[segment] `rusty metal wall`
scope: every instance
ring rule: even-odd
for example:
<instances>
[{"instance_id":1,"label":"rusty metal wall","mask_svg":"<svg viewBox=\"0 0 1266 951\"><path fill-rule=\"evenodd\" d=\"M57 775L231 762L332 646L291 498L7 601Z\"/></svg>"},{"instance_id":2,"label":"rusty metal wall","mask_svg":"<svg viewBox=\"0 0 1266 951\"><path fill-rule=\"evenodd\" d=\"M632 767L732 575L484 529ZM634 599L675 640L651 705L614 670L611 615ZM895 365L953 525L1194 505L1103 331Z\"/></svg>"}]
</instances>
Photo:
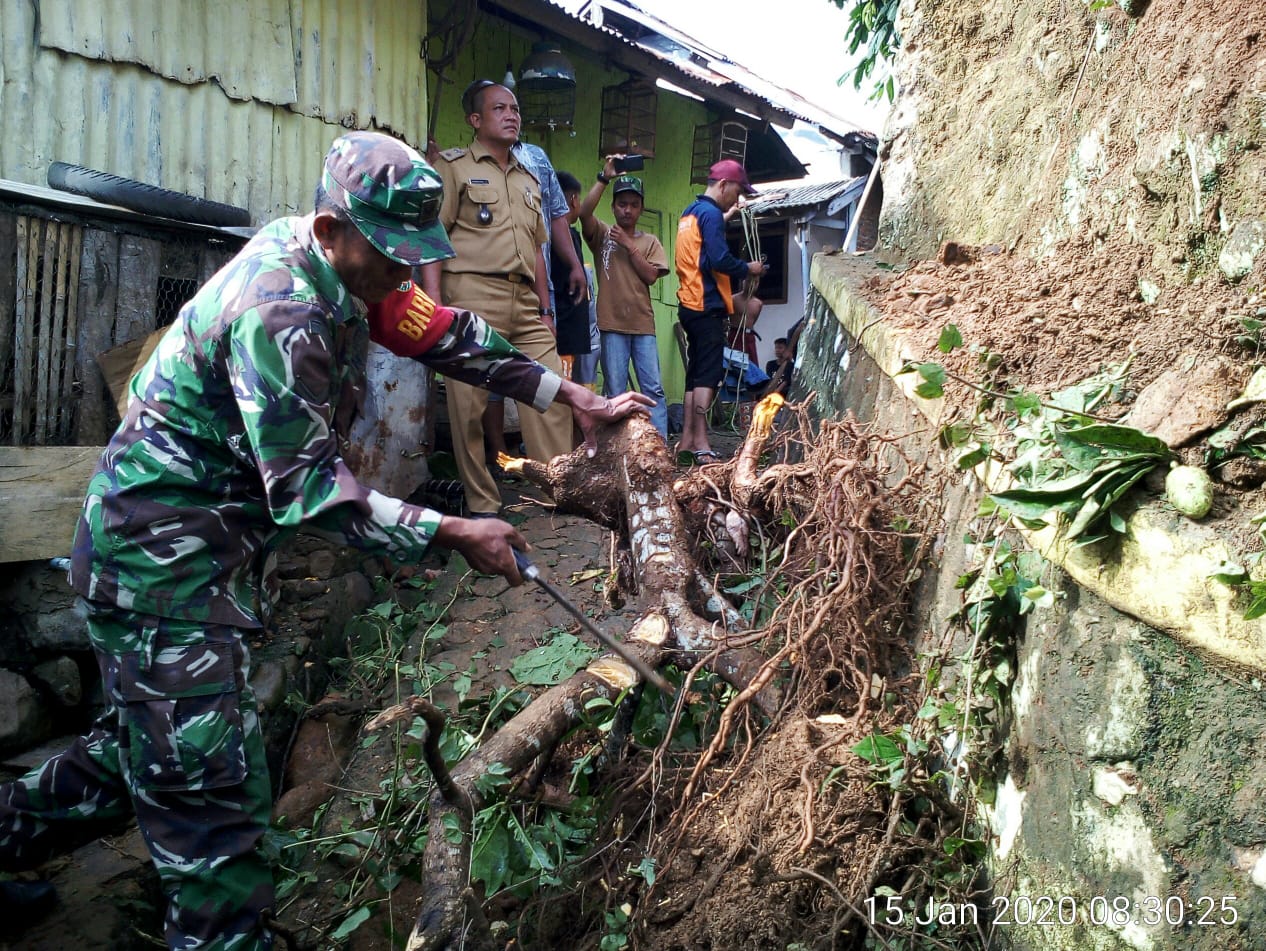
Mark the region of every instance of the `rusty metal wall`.
<instances>
[{"instance_id":1,"label":"rusty metal wall","mask_svg":"<svg viewBox=\"0 0 1266 951\"><path fill-rule=\"evenodd\" d=\"M323 154L342 128L378 128L398 134L414 145L424 145L426 76L420 50L426 27L427 0L215 0L26 0L0 3L0 178L43 185L50 161L66 161L249 209L254 223L308 208Z\"/></svg>"}]
</instances>

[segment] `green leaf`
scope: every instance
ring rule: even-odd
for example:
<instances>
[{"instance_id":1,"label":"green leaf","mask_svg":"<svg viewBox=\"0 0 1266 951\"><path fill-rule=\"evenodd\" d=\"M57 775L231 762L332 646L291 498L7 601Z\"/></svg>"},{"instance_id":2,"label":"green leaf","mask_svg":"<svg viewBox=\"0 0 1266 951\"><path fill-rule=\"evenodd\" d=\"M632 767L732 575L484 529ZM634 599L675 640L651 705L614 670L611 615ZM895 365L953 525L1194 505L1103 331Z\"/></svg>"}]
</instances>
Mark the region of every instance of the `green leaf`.
<instances>
[{"instance_id":1,"label":"green leaf","mask_svg":"<svg viewBox=\"0 0 1266 951\"><path fill-rule=\"evenodd\" d=\"M465 832L458 817L448 812L442 817L443 833L445 840L451 844L455 845L459 845L465 840Z\"/></svg>"},{"instance_id":2,"label":"green leaf","mask_svg":"<svg viewBox=\"0 0 1266 951\"><path fill-rule=\"evenodd\" d=\"M453 682L453 688L459 699L464 700L468 696L472 686L472 677L467 673L462 673L455 676Z\"/></svg>"},{"instance_id":3,"label":"green leaf","mask_svg":"<svg viewBox=\"0 0 1266 951\"><path fill-rule=\"evenodd\" d=\"M1261 596L1252 601L1243 616L1245 620L1253 620L1266 615L1266 596Z\"/></svg>"},{"instance_id":4,"label":"green leaf","mask_svg":"<svg viewBox=\"0 0 1266 951\"><path fill-rule=\"evenodd\" d=\"M1217 430L1207 437L1207 442L1210 447L1222 450L1230 450L1240 438L1239 434L1234 426L1227 426Z\"/></svg>"},{"instance_id":5,"label":"green leaf","mask_svg":"<svg viewBox=\"0 0 1266 951\"><path fill-rule=\"evenodd\" d=\"M1230 586L1237 586L1245 583L1248 579L1248 572L1243 566L1236 563L1223 561L1210 576L1214 580Z\"/></svg>"},{"instance_id":6,"label":"green leaf","mask_svg":"<svg viewBox=\"0 0 1266 951\"><path fill-rule=\"evenodd\" d=\"M915 387L916 394L924 398L937 398L943 395L943 391L946 375L944 367L937 363L925 363L917 365L916 370L924 381Z\"/></svg>"},{"instance_id":7,"label":"green leaf","mask_svg":"<svg viewBox=\"0 0 1266 951\"><path fill-rule=\"evenodd\" d=\"M1127 530L1127 524L1125 519L1114 507L1108 512L1111 529L1119 534L1126 534Z\"/></svg>"},{"instance_id":8,"label":"green leaf","mask_svg":"<svg viewBox=\"0 0 1266 951\"><path fill-rule=\"evenodd\" d=\"M1076 538L1085 532L1101 513L1102 507L1101 502L1093 497L1084 501L1066 532L1066 537L1071 540Z\"/></svg>"},{"instance_id":9,"label":"green leaf","mask_svg":"<svg viewBox=\"0 0 1266 951\"><path fill-rule=\"evenodd\" d=\"M510 864L510 837L503 816L495 814L487 817L490 821L483 823L478 837L472 847L470 866L471 878L484 882L487 894L491 896L502 888L508 879ZM484 812L500 813L500 808Z\"/></svg>"},{"instance_id":10,"label":"green leaf","mask_svg":"<svg viewBox=\"0 0 1266 951\"><path fill-rule=\"evenodd\" d=\"M1065 501L1074 501L1082 498L1087 487L1092 486L1098 477L1095 470L1075 472L1061 478L1054 478L1031 484L1024 484L999 493L994 493L994 497L1005 497L1014 501L1047 501L1050 506Z\"/></svg>"},{"instance_id":11,"label":"green leaf","mask_svg":"<svg viewBox=\"0 0 1266 951\"><path fill-rule=\"evenodd\" d=\"M1086 547L1106 540L1110 537L1111 533L1107 532L1098 532L1088 535L1084 535L1076 540L1075 547Z\"/></svg>"},{"instance_id":12,"label":"green leaf","mask_svg":"<svg viewBox=\"0 0 1266 951\"><path fill-rule=\"evenodd\" d=\"M1041 585L1033 585L1023 591L1021 598L1021 614L1027 613L1027 611L1036 608L1050 608L1055 602L1055 594ZM998 674L998 668L995 668L995 672L1004 683L1007 678ZM1009 678L1009 664L1006 669Z\"/></svg>"},{"instance_id":13,"label":"green leaf","mask_svg":"<svg viewBox=\"0 0 1266 951\"><path fill-rule=\"evenodd\" d=\"M942 427L938 435L939 442L943 450L962 446L970 440L975 429L970 423L955 422Z\"/></svg>"},{"instance_id":14,"label":"green leaf","mask_svg":"<svg viewBox=\"0 0 1266 951\"><path fill-rule=\"evenodd\" d=\"M864 760L875 766L890 769L901 764L903 760L903 755L900 748L890 737L883 735L873 735L864 739L859 743L852 747L852 751Z\"/></svg>"},{"instance_id":15,"label":"green leaf","mask_svg":"<svg viewBox=\"0 0 1266 951\"><path fill-rule=\"evenodd\" d=\"M1103 498L1102 506L1105 510L1109 509L1128 493L1133 486L1155 467L1156 463L1147 462L1131 467L1124 467L1120 478L1109 490Z\"/></svg>"},{"instance_id":16,"label":"green leaf","mask_svg":"<svg viewBox=\"0 0 1266 951\"><path fill-rule=\"evenodd\" d=\"M961 471L971 469L988 459L992 448L988 443L981 442L965 448L955 459L955 467Z\"/></svg>"},{"instance_id":17,"label":"green leaf","mask_svg":"<svg viewBox=\"0 0 1266 951\"><path fill-rule=\"evenodd\" d=\"M642 876L648 887L653 887L656 879L655 859L650 856L644 856L641 861L636 872Z\"/></svg>"},{"instance_id":18,"label":"green leaf","mask_svg":"<svg viewBox=\"0 0 1266 951\"><path fill-rule=\"evenodd\" d=\"M475 787L484 797L489 797L509 785L511 773L509 767L499 761L490 764L485 770L475 781Z\"/></svg>"},{"instance_id":19,"label":"green leaf","mask_svg":"<svg viewBox=\"0 0 1266 951\"><path fill-rule=\"evenodd\" d=\"M1068 427L1063 430L1068 438L1081 443L1118 451L1140 453L1166 459L1170 454L1169 448L1162 440L1146 434L1135 428L1116 424L1102 423L1093 423L1084 425Z\"/></svg>"},{"instance_id":20,"label":"green leaf","mask_svg":"<svg viewBox=\"0 0 1266 951\"><path fill-rule=\"evenodd\" d=\"M944 841L944 849L947 855L953 855L961 850L968 854L973 861L984 857L985 851L984 843L977 839L967 839L955 836L947 836Z\"/></svg>"},{"instance_id":21,"label":"green leaf","mask_svg":"<svg viewBox=\"0 0 1266 951\"><path fill-rule=\"evenodd\" d=\"M1022 418L1033 414L1039 411L1041 407L1040 400L1036 395L1024 391L1020 391L1011 395L1009 401L1014 412Z\"/></svg>"},{"instance_id":22,"label":"green leaf","mask_svg":"<svg viewBox=\"0 0 1266 951\"><path fill-rule=\"evenodd\" d=\"M348 937L370 917L370 909L366 906L362 906L346 917L331 936L331 940L340 941Z\"/></svg>"},{"instance_id":23,"label":"green leaf","mask_svg":"<svg viewBox=\"0 0 1266 951\"><path fill-rule=\"evenodd\" d=\"M571 634L559 633L550 643L529 651L516 658L510 668L510 673L522 684L538 686L552 686L566 679L587 665L599 653Z\"/></svg>"},{"instance_id":24,"label":"green leaf","mask_svg":"<svg viewBox=\"0 0 1266 951\"><path fill-rule=\"evenodd\" d=\"M726 593L737 594L744 594L764 584L766 579L760 576L755 576L731 586L723 589Z\"/></svg>"},{"instance_id":25,"label":"green leaf","mask_svg":"<svg viewBox=\"0 0 1266 951\"><path fill-rule=\"evenodd\" d=\"M1100 464L1106 454L1101 447L1086 444L1066 436L1060 429L1056 428L1054 432L1054 441L1063 459L1076 470L1085 471L1092 471Z\"/></svg>"},{"instance_id":26,"label":"green leaf","mask_svg":"<svg viewBox=\"0 0 1266 951\"><path fill-rule=\"evenodd\" d=\"M938 341L937 346L940 351L947 354L963 344L963 339L959 330L955 325L951 323L945 326L941 332Z\"/></svg>"},{"instance_id":27,"label":"green leaf","mask_svg":"<svg viewBox=\"0 0 1266 951\"><path fill-rule=\"evenodd\" d=\"M1043 518L1057 503L1049 498L1040 496L1036 499L1027 497L1027 490L1011 490L1007 492L991 494L986 498L999 508L1027 522L1040 522Z\"/></svg>"}]
</instances>

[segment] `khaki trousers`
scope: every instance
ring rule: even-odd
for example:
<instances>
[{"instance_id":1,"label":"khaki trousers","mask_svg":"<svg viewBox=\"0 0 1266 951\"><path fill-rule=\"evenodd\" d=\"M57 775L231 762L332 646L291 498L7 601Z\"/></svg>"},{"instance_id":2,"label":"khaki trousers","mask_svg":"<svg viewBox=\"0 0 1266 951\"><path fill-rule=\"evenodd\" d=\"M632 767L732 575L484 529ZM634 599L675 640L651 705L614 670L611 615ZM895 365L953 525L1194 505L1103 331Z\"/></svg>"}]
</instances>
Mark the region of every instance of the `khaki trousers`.
<instances>
[{"instance_id":1,"label":"khaki trousers","mask_svg":"<svg viewBox=\"0 0 1266 951\"><path fill-rule=\"evenodd\" d=\"M442 278L443 303L476 312L521 352L561 375L561 364L554 337L539 319L540 302L530 285L477 274L445 273ZM501 507L500 491L486 464L482 415L487 403L487 391L446 378L450 420L456 460L471 513L496 513ZM573 449L571 409L555 401L543 415L531 407L524 407L520 415L522 433L529 457L544 462Z\"/></svg>"}]
</instances>

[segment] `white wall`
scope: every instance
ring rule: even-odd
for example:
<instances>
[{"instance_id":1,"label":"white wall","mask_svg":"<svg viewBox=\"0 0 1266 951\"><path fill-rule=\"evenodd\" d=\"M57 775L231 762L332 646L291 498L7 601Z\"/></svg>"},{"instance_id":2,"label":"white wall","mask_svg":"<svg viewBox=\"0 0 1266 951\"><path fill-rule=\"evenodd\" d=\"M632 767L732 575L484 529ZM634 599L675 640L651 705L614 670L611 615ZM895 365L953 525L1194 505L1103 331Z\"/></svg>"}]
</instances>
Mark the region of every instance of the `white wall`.
<instances>
[{"instance_id":1,"label":"white wall","mask_svg":"<svg viewBox=\"0 0 1266 951\"><path fill-rule=\"evenodd\" d=\"M787 336L791 328L804 314L804 301L807 293L802 262L803 249L799 240L800 229L793 223L788 244L789 259L786 263L786 272L788 277L787 304L766 304L755 329L759 335L758 350L762 370L766 362L773 359L775 338ZM844 237L844 231L840 229L811 225L808 229L808 259L828 247L839 247Z\"/></svg>"}]
</instances>

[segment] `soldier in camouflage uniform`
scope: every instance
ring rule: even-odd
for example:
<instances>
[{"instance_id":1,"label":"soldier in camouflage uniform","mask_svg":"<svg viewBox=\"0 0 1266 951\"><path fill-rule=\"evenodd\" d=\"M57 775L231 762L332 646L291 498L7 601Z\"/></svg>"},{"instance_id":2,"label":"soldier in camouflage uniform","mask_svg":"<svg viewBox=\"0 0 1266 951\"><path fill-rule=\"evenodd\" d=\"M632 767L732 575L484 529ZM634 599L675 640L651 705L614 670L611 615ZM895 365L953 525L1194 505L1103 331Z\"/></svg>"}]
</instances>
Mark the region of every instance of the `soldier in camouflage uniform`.
<instances>
[{"instance_id":1,"label":"soldier in camouflage uniform","mask_svg":"<svg viewBox=\"0 0 1266 951\"><path fill-rule=\"evenodd\" d=\"M172 949L258 949L272 946L260 916L274 903L271 870L256 848L270 818L270 786L252 690L248 644L267 622L269 565L276 542L299 527L365 551L415 563L433 542L462 552L473 567L521 583L510 548L525 546L520 534L504 521L458 519L387 497L358 483L341 455L362 391L368 339L422 361L448 376L495 389L541 412L557 401L571 407L592 449L594 427L643 408L635 393L605 402L520 354L475 314L438 306L410 282L411 268L454 254L437 217L443 197L440 179L415 151L387 136L358 132L338 139L327 156L313 214L271 222L190 301L131 385L131 402L90 483L73 551L71 583L81 596L104 684L108 709L89 734L39 768L0 789L0 865L11 870L37 865L77 826L134 812L169 900L165 937Z\"/></svg>"}]
</instances>

